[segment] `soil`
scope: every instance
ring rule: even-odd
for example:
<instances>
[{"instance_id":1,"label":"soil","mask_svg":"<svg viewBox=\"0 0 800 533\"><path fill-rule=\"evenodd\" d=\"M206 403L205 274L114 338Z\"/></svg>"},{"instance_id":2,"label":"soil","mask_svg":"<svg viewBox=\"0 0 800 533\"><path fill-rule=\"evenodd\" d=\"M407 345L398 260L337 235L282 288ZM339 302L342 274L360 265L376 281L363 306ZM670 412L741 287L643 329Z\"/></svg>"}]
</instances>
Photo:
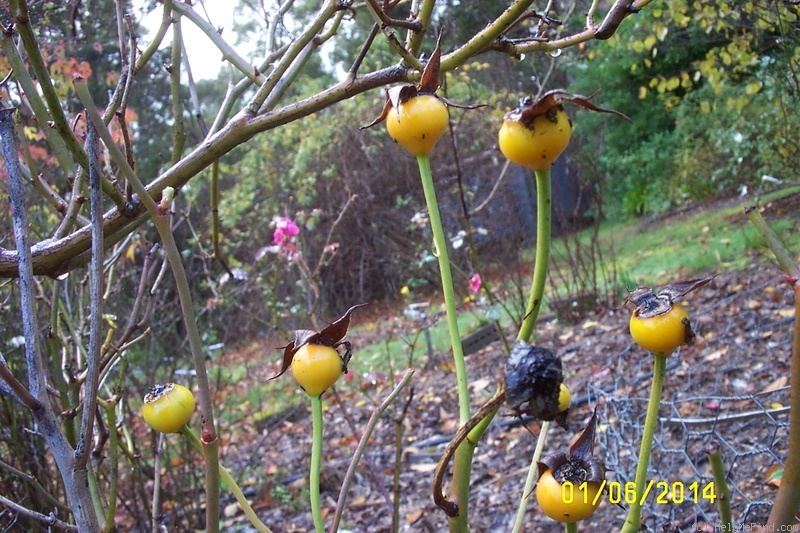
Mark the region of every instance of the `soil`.
<instances>
[{"instance_id":1,"label":"soil","mask_svg":"<svg viewBox=\"0 0 800 533\"><path fill-rule=\"evenodd\" d=\"M670 357L649 477L655 485L642 513L649 531L714 531L718 509L702 492L712 479L705 449L710 444L718 444L728 476L734 520L743 523L764 523L777 488L768 475L785 455L787 445L790 359L794 305L791 291L776 266L753 252L752 266L744 271L720 272L711 283L681 298L689 313L697 340ZM458 428L458 413L453 366L449 354L435 354L433 362L419 355L410 385L378 422L350 489L340 531L374 532L391 531L394 474L398 429L402 429L399 475L399 531L447 531L447 518L431 499L433 471L446 445ZM629 309L611 309L568 325L553 315L539 317L535 342L558 352L574 399L566 429L552 425L544 454L567 450L569 439L581 432L596 407L599 419L596 455L608 468L607 479L618 488L632 480L652 374L652 357L633 344L627 332ZM222 454L229 469L238 474L252 464L250 498L260 517L277 533L313 531L306 498L312 428L307 402L253 425L236 425L234 438L223 442ZM379 339L417 333L395 312L373 312L371 326L348 338L355 348L350 373L337 390L325 393L322 499L326 528L330 525L345 472L376 404L386 397L403 373L403 369L388 377L359 367L359 348ZM475 452L469 508L472 532L511 531L540 426L537 421L516 419L505 406L490 426ZM502 379L507 355L500 341L466 357L473 412L495 392ZM583 531L616 531L624 520L626 503L612 504L613 487L594 516L579 528ZM544 516L533 500L528 507L523 532L563 532L563 526ZM268 365L253 365L238 385L241 391L261 383L277 372L279 353L268 347L276 355ZM264 358L265 347L250 346L225 354L224 364ZM227 530L249 530L235 502L226 509ZM796 194L770 206L770 213L800 212L800 195ZM504 334L513 340L516 328L510 327Z\"/></svg>"}]
</instances>

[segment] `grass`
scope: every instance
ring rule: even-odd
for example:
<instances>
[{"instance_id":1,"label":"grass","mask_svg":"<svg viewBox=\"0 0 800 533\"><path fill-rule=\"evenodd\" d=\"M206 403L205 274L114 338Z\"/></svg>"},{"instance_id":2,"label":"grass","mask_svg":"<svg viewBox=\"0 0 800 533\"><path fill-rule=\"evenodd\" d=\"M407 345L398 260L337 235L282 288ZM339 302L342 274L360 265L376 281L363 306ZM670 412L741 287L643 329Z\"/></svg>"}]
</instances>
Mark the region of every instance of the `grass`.
<instances>
[{"instance_id":1,"label":"grass","mask_svg":"<svg viewBox=\"0 0 800 533\"><path fill-rule=\"evenodd\" d=\"M599 238L605 257L615 259L618 272L622 278L646 285L654 285L712 272L721 272L745 268L752 260L752 256L765 250L764 243L751 226L744 215L744 207L747 203L743 202L717 209L710 208L645 223L635 222L605 222L601 224ZM796 235L800 226L800 215L796 213L785 213L782 217L769 223L779 236ZM761 205L800 191L800 187L791 187L765 196L762 200ZM787 240L787 244L794 253L800 252L800 242ZM563 250L563 239L557 239L553 246ZM591 232L587 229L582 236L583 242L587 242Z\"/></svg>"},{"instance_id":2,"label":"grass","mask_svg":"<svg viewBox=\"0 0 800 533\"><path fill-rule=\"evenodd\" d=\"M390 373L393 369L406 368L410 353L413 349L413 360L415 365L419 365L422 360L427 361L428 353L427 342L420 326L409 320L404 320L404 325L408 325L402 332L389 338L359 347L358 359L352 368L368 368L376 372ZM451 350L449 336L446 321L439 320L429 328L433 353L437 363L448 363L452 362L449 354ZM481 323L478 316L470 312L461 314L458 318L459 329L463 337ZM373 325L353 328L350 337L355 337L362 333L369 334Z\"/></svg>"},{"instance_id":3,"label":"grass","mask_svg":"<svg viewBox=\"0 0 800 533\"><path fill-rule=\"evenodd\" d=\"M600 224L599 241L604 259L614 261L618 277L622 282L652 286L714 272L722 272L746 268L754 256L765 250L764 243L743 213L747 202L741 201L719 208L709 208L646 221L606 221ZM796 235L800 226L800 213L785 213L770 224L778 235ZM800 191L800 187L794 186L762 197L761 205ZM564 257L565 238L560 238L553 241L554 257ZM790 251L800 252L800 241L787 239ZM579 234L582 243L588 246L592 228Z\"/></svg>"},{"instance_id":4,"label":"grass","mask_svg":"<svg viewBox=\"0 0 800 533\"><path fill-rule=\"evenodd\" d=\"M755 257L765 251L765 245L744 216L745 201L718 208L713 206L646 222L638 221L602 222L598 236L604 260L615 260L618 284L658 286L673 281L695 277L700 275L746 268ZM426 342L423 334L415 337L419 329L412 321L401 319L404 326L403 333L370 344L358 346L358 362L353 369L367 369L388 374L394 369L407 366L409 351L413 349L414 365L427 358ZM441 319L430 330L434 354L440 364L449 362L450 347L446 323ZM767 212L767 220L773 219L770 224L779 236L797 235L800 230L800 213L784 213L778 218ZM458 316L462 338L482 322L472 307ZM762 198L761 205L800 192L800 185L771 193ZM558 238L553 241L553 258L564 257L565 238ZM791 252L800 254L800 242L796 239L785 239ZM591 228L578 235L582 243L588 244L592 232ZM368 334L373 324L353 329L351 338L363 331ZM503 317L502 324L508 324L508 317Z\"/></svg>"}]
</instances>

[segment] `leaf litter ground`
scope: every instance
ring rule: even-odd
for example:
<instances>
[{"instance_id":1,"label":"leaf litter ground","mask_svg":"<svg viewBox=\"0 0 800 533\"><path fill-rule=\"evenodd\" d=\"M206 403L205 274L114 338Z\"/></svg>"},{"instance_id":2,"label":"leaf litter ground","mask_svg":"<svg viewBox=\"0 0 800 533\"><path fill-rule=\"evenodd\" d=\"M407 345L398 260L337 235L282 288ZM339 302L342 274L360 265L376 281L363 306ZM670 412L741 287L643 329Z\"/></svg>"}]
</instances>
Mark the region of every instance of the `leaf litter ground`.
<instances>
[{"instance_id":1,"label":"leaf litter ground","mask_svg":"<svg viewBox=\"0 0 800 533\"><path fill-rule=\"evenodd\" d=\"M713 531L717 506L688 491L692 481L702 488L710 479L710 469L702 449L711 442L720 443L729 478L735 522L764 523L776 488L768 473L786 453L788 429L788 380L794 310L791 294L776 267L753 254L752 266L744 271L722 272L713 282L684 298L698 339L670 358L649 480L668 483L671 490L656 502L656 489L643 511L644 524L653 532L669 525L673 531ZM400 531L447 531L446 517L431 501L432 473L443 449L457 428L458 409L450 354L435 354L435 362L416 356L412 399L402 394L377 425L348 496L341 531L368 532L390 531L398 422L402 411L402 449L399 475ZM632 343L627 332L629 310L612 309L572 325L560 323L555 316L541 316L535 342L558 350L575 403L569 417L569 431L552 426L544 454L566 448L571 437L579 433L597 404L600 416L597 456L607 464L609 480L624 483L632 479L652 372L652 359ZM311 442L311 423L307 401L289 378L273 386L284 387L287 407L269 406L270 415L256 421L247 411L229 427L222 449L225 465L241 478L260 517L277 533L313 531L308 504L307 480ZM347 336L355 348L349 376L323 397L326 406L321 491L326 525L330 523L344 474L372 411L403 373L403 363L397 360L394 374L359 365L359 347L413 333L399 313L374 311L369 326ZM470 509L472 532L511 531L540 424L529 420L527 429L504 407L477 448L473 468ZM247 370L232 391L220 391L220 395L239 397L277 373L280 353L273 346L249 346L226 354L220 362L227 365L246 363ZM503 374L506 354L498 342L466 358L474 410L495 392ZM588 531L617 531L625 516L624 501L615 506L605 499L596 514L580 529ZM523 532L563 532L563 527L542 515L534 501L530 502ZM249 530L235 503L225 509L228 530ZM778 209L796 209L798 194L779 204ZM504 333L513 340L514 330Z\"/></svg>"}]
</instances>

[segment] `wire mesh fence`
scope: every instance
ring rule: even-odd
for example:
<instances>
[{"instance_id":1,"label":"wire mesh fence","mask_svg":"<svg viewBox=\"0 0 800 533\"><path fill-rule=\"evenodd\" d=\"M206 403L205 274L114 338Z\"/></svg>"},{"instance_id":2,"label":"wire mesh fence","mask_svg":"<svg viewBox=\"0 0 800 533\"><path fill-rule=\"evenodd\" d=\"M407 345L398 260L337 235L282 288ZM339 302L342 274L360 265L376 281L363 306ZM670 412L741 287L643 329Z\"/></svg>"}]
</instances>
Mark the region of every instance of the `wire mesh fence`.
<instances>
[{"instance_id":1,"label":"wire mesh fence","mask_svg":"<svg viewBox=\"0 0 800 533\"><path fill-rule=\"evenodd\" d=\"M689 357L674 354L667 362L667 373L647 480L652 486L642 512L643 522L649 531L720 531L718 488L708 484L713 480L706 452L709 445L718 445L725 466L735 529L766 522L776 491L776 483L769 475L782 466L787 451L789 431L789 355L791 351L791 324L794 318L777 296L762 310L763 297L774 293L775 279L742 291L738 291L694 313L701 337L704 324L712 320L726 321L714 328L717 334L701 341L701 347ZM603 449L610 488L619 490L608 493L610 503L620 502L618 516L624 520L625 484L634 481L652 374L652 358L627 350L610 360L605 368L592 374L588 384L589 405L598 405L601 423L598 435L598 446Z\"/></svg>"}]
</instances>

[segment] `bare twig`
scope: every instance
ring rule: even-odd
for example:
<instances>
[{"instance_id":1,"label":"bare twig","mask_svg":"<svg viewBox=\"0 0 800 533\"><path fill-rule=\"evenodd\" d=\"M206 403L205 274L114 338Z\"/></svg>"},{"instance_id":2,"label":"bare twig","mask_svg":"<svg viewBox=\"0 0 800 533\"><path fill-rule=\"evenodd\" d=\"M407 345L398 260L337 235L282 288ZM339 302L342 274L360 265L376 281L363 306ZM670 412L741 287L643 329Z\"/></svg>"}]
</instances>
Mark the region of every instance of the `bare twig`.
<instances>
[{"instance_id":1,"label":"bare twig","mask_svg":"<svg viewBox=\"0 0 800 533\"><path fill-rule=\"evenodd\" d=\"M376 0L366 0L367 5L379 19L384 27L393 27L407 29L411 31L418 32L424 31L424 28L419 20L410 20L394 19L388 16L381 7Z\"/></svg>"},{"instance_id":2,"label":"bare twig","mask_svg":"<svg viewBox=\"0 0 800 533\"><path fill-rule=\"evenodd\" d=\"M639 12L640 8L634 6L634 0L616 0L608 12L605 18L595 31L594 35L595 39L606 40L613 36L619 26L626 17L632 14Z\"/></svg>"},{"instance_id":3,"label":"bare twig","mask_svg":"<svg viewBox=\"0 0 800 533\"><path fill-rule=\"evenodd\" d=\"M53 513L46 515L28 509L5 497L0 494L0 504L4 505L13 511L33 519L37 520L58 531L74 532L76 533L80 531L78 527L57 519Z\"/></svg>"},{"instance_id":4,"label":"bare twig","mask_svg":"<svg viewBox=\"0 0 800 533\"><path fill-rule=\"evenodd\" d=\"M28 374L28 388L30 395L42 402L45 396L45 382L40 350L40 342L35 305L35 283L30 254L29 226L25 203L25 194L23 188L23 181L14 140L14 123L15 109L2 109L0 113L0 135L2 139L2 151L8 173L9 195L11 204L15 239L19 258L20 294L20 304L22 315L23 333L26 340L24 348Z\"/></svg>"},{"instance_id":5,"label":"bare twig","mask_svg":"<svg viewBox=\"0 0 800 533\"><path fill-rule=\"evenodd\" d=\"M164 0L162 14L162 19L160 24L153 39L140 56L135 65L132 71L134 74L138 72L146 66L150 59L160 46L166 34L168 28L172 22L172 0Z\"/></svg>"},{"instance_id":6,"label":"bare twig","mask_svg":"<svg viewBox=\"0 0 800 533\"><path fill-rule=\"evenodd\" d=\"M210 208L212 227L212 244L214 257L233 280L234 275L222 255L220 244L221 240L220 229L221 227L219 213L219 161L215 161L211 167L210 198Z\"/></svg>"},{"instance_id":7,"label":"bare twig","mask_svg":"<svg viewBox=\"0 0 800 533\"><path fill-rule=\"evenodd\" d=\"M90 290L90 337L87 352L87 362L86 379L84 385L84 398L79 437L75 452L75 468L84 468L89 456L97 402L97 394L101 355L100 351L102 335L103 281L104 277L103 264L102 204L100 168L97 133L93 124L89 122L87 126L86 148L89 166L90 209L92 224L92 256L90 268L91 279Z\"/></svg>"},{"instance_id":8,"label":"bare twig","mask_svg":"<svg viewBox=\"0 0 800 533\"><path fill-rule=\"evenodd\" d=\"M188 19L198 27L214 44L222 52L223 57L249 78L251 82L261 85L267 81L267 78L255 67L242 57L228 44L211 24L202 18L202 16L192 9L191 5L176 1L173 5L173 10Z\"/></svg>"},{"instance_id":9,"label":"bare twig","mask_svg":"<svg viewBox=\"0 0 800 533\"><path fill-rule=\"evenodd\" d=\"M340 9L340 3L336 0L325 0L316 16L308 25L301 35L295 38L281 58L271 71L269 76L261 85L247 107L248 113L252 115L258 114L283 76L295 60L323 27Z\"/></svg>"},{"instance_id":10,"label":"bare twig","mask_svg":"<svg viewBox=\"0 0 800 533\"><path fill-rule=\"evenodd\" d=\"M483 210L494 198L509 168L511 161L507 159L501 171L490 192L484 200L480 204L468 212L469 216L474 216Z\"/></svg>"},{"instance_id":11,"label":"bare twig","mask_svg":"<svg viewBox=\"0 0 800 533\"><path fill-rule=\"evenodd\" d=\"M64 483L65 491L77 525L84 531L91 532L100 530L88 485L86 468L75 468L72 451L48 401L44 365L41 358L40 344L35 305L35 285L28 232L28 220L24 200L23 181L21 177L14 138L14 109L1 109L0 114L0 136L2 140L2 151L8 176L15 240L17 245L20 298L28 375L28 389L32 397L38 399L39 405L31 412L39 424L39 430L49 446Z\"/></svg>"},{"instance_id":12,"label":"bare twig","mask_svg":"<svg viewBox=\"0 0 800 533\"><path fill-rule=\"evenodd\" d=\"M335 533L338 529L350 485L355 474L356 467L369 441L369 439L383 412L389 407L413 376L415 369L407 369L403 377L400 381L382 403L373 410L362 437L347 470L340 493L333 521L329 529L329 533Z\"/></svg>"},{"instance_id":13,"label":"bare twig","mask_svg":"<svg viewBox=\"0 0 800 533\"><path fill-rule=\"evenodd\" d=\"M33 397L21 382L19 382L8 367L4 357L0 353L0 391L9 395L33 411L37 409L41 406L40 401Z\"/></svg>"},{"instance_id":14,"label":"bare twig","mask_svg":"<svg viewBox=\"0 0 800 533\"><path fill-rule=\"evenodd\" d=\"M459 513L459 508L457 504L446 497L442 489L445 472L450 461L458 448L472 430L485 418L491 415L499 409L505 400L505 388L501 387L499 391L482 405L469 421L461 426L446 447L435 469L432 488L434 503L445 512L448 516L453 517Z\"/></svg>"},{"instance_id":15,"label":"bare twig","mask_svg":"<svg viewBox=\"0 0 800 533\"><path fill-rule=\"evenodd\" d=\"M172 153L171 158L171 166L176 165L180 160L182 156L185 143L185 133L183 115L183 106L181 94L181 71L182 45L182 34L180 17L176 17L176 19L173 23L173 38L171 60L171 64L167 69L170 75L170 80L173 120L174 125Z\"/></svg>"},{"instance_id":16,"label":"bare twig","mask_svg":"<svg viewBox=\"0 0 800 533\"><path fill-rule=\"evenodd\" d=\"M195 81L191 69L188 56L188 52L182 43L183 54L182 57L183 64L186 72L190 96L190 101L192 105L194 116L203 138L207 137L208 130L201 112L199 98Z\"/></svg>"}]
</instances>

